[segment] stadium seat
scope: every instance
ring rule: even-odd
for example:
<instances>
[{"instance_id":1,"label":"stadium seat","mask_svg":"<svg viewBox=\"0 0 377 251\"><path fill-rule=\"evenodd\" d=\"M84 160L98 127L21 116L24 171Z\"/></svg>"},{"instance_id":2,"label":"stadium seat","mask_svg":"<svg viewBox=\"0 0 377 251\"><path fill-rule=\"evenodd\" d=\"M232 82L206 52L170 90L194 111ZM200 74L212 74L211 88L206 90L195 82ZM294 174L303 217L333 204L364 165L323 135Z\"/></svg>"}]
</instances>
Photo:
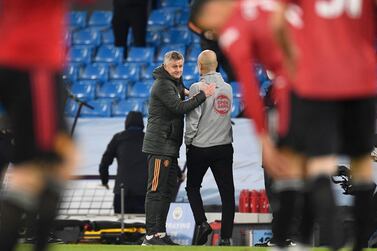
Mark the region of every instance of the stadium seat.
<instances>
[{"instance_id":1,"label":"stadium seat","mask_svg":"<svg viewBox=\"0 0 377 251\"><path fill-rule=\"evenodd\" d=\"M232 86L233 96L233 97L237 97L238 98L242 97L242 95L241 88L239 83L234 81L235 82L231 82L230 85Z\"/></svg>"},{"instance_id":2,"label":"stadium seat","mask_svg":"<svg viewBox=\"0 0 377 251\"><path fill-rule=\"evenodd\" d=\"M157 62L162 62L164 58L164 55L168 52L173 50L176 51L180 52L183 56L185 56L186 50L185 44L169 44L160 48L160 49L157 56L156 61Z\"/></svg>"},{"instance_id":3,"label":"stadium seat","mask_svg":"<svg viewBox=\"0 0 377 251\"><path fill-rule=\"evenodd\" d=\"M233 118L237 118L239 116L243 109L242 110L242 105L240 99L238 98L233 98L233 103L232 107L231 116Z\"/></svg>"},{"instance_id":4,"label":"stadium seat","mask_svg":"<svg viewBox=\"0 0 377 251\"><path fill-rule=\"evenodd\" d=\"M188 8L189 6L189 1L187 0L161 0L160 2L160 6L164 8L169 7L173 7Z\"/></svg>"},{"instance_id":5,"label":"stadium seat","mask_svg":"<svg viewBox=\"0 0 377 251\"><path fill-rule=\"evenodd\" d=\"M69 51L69 57L68 61L72 63L77 63L88 64L91 62L92 58L92 49L89 48L71 47Z\"/></svg>"},{"instance_id":6,"label":"stadium seat","mask_svg":"<svg viewBox=\"0 0 377 251\"><path fill-rule=\"evenodd\" d=\"M158 28L166 28L171 27L174 25L175 17L175 13L173 12L168 12L161 9L157 9L159 10L153 10L149 17L148 22L148 27L153 29Z\"/></svg>"},{"instance_id":7,"label":"stadium seat","mask_svg":"<svg viewBox=\"0 0 377 251\"><path fill-rule=\"evenodd\" d=\"M106 82L108 78L108 68L103 65L99 65L91 64L93 65L88 65L81 70L79 76L80 79L89 79L98 80L104 82Z\"/></svg>"},{"instance_id":8,"label":"stadium seat","mask_svg":"<svg viewBox=\"0 0 377 251\"><path fill-rule=\"evenodd\" d=\"M68 99L65 105L65 115L69 117L74 117L76 114L78 109L78 105L77 102L76 102L72 100Z\"/></svg>"},{"instance_id":9,"label":"stadium seat","mask_svg":"<svg viewBox=\"0 0 377 251\"><path fill-rule=\"evenodd\" d=\"M93 110L88 108L84 106L82 109L80 117L111 117L111 111L112 101L107 99L100 99L96 100L92 100L88 102L89 104L90 105L94 107L94 109Z\"/></svg>"},{"instance_id":10,"label":"stadium seat","mask_svg":"<svg viewBox=\"0 0 377 251\"><path fill-rule=\"evenodd\" d=\"M103 45L108 45L106 44L113 45L114 45L114 34L112 29L108 29L103 31L102 30L101 36L101 40Z\"/></svg>"},{"instance_id":11,"label":"stadium seat","mask_svg":"<svg viewBox=\"0 0 377 251\"><path fill-rule=\"evenodd\" d=\"M181 43L182 44L189 45L192 41L191 32L187 29L178 29L174 28L176 29L170 29L170 30L163 33L162 42L166 44L177 44Z\"/></svg>"},{"instance_id":12,"label":"stadium seat","mask_svg":"<svg viewBox=\"0 0 377 251\"><path fill-rule=\"evenodd\" d=\"M101 84L96 80L78 80L80 81L75 81L74 84L77 85L92 85L94 88L95 90L97 86Z\"/></svg>"},{"instance_id":13,"label":"stadium seat","mask_svg":"<svg viewBox=\"0 0 377 251\"><path fill-rule=\"evenodd\" d=\"M189 17L190 13L189 10L183 10L181 11L176 15L176 19L175 23L178 25L185 25L187 28L187 25L189 21Z\"/></svg>"},{"instance_id":14,"label":"stadium seat","mask_svg":"<svg viewBox=\"0 0 377 251\"><path fill-rule=\"evenodd\" d=\"M262 67L264 66L259 65L255 65L255 69L256 75L261 85L264 82L269 80L266 70Z\"/></svg>"},{"instance_id":15,"label":"stadium seat","mask_svg":"<svg viewBox=\"0 0 377 251\"><path fill-rule=\"evenodd\" d=\"M129 87L128 96L128 97L133 98L149 98L152 85L151 86L150 82L136 82L130 89Z\"/></svg>"},{"instance_id":16,"label":"stadium seat","mask_svg":"<svg viewBox=\"0 0 377 251\"><path fill-rule=\"evenodd\" d=\"M130 98L131 99L124 100L120 100L120 101L113 104L112 109L112 116L122 117L126 117L130 111L138 111L142 113L144 113L144 107L145 99L137 99L139 98L134 99Z\"/></svg>"},{"instance_id":17,"label":"stadium seat","mask_svg":"<svg viewBox=\"0 0 377 251\"><path fill-rule=\"evenodd\" d=\"M124 64L120 64L114 67L111 67L110 70L110 79L125 79L133 81L137 81L139 80L140 70L140 66L136 64L131 63L128 63Z\"/></svg>"},{"instance_id":18,"label":"stadium seat","mask_svg":"<svg viewBox=\"0 0 377 251\"><path fill-rule=\"evenodd\" d=\"M199 74L198 70L197 65L196 63L187 63L184 65L183 74L183 80L190 82L191 81L195 81L199 79Z\"/></svg>"},{"instance_id":19,"label":"stadium seat","mask_svg":"<svg viewBox=\"0 0 377 251\"><path fill-rule=\"evenodd\" d=\"M262 84L261 82L260 91L260 95L264 97L267 93L267 92L270 87L272 83L270 80L268 80L264 81Z\"/></svg>"},{"instance_id":20,"label":"stadium seat","mask_svg":"<svg viewBox=\"0 0 377 251\"><path fill-rule=\"evenodd\" d=\"M162 31L160 30L148 30L147 33L146 37L146 41L149 46L154 46L152 47L159 46L161 43L161 35Z\"/></svg>"},{"instance_id":21,"label":"stadium seat","mask_svg":"<svg viewBox=\"0 0 377 251\"><path fill-rule=\"evenodd\" d=\"M200 44L200 36L197 34L193 32L191 32L192 42L194 44Z\"/></svg>"},{"instance_id":22,"label":"stadium seat","mask_svg":"<svg viewBox=\"0 0 377 251\"><path fill-rule=\"evenodd\" d=\"M111 26L112 15L112 11L93 11L89 19L88 25L91 26L99 27L103 28L107 28Z\"/></svg>"},{"instance_id":23,"label":"stadium seat","mask_svg":"<svg viewBox=\"0 0 377 251\"><path fill-rule=\"evenodd\" d=\"M81 66L80 63L72 63L66 66L62 77L64 78L62 79L66 79L73 82L77 80L78 76L78 72Z\"/></svg>"},{"instance_id":24,"label":"stadium seat","mask_svg":"<svg viewBox=\"0 0 377 251\"><path fill-rule=\"evenodd\" d=\"M87 27L86 26L87 13L84 11L71 11L69 14L69 26L71 30L79 29Z\"/></svg>"},{"instance_id":25,"label":"stadium seat","mask_svg":"<svg viewBox=\"0 0 377 251\"><path fill-rule=\"evenodd\" d=\"M156 69L159 65L160 67L161 63L152 63L142 68L141 73L141 79L146 80L153 79L153 75L152 74L155 68Z\"/></svg>"},{"instance_id":26,"label":"stadium seat","mask_svg":"<svg viewBox=\"0 0 377 251\"><path fill-rule=\"evenodd\" d=\"M91 84L79 83L81 84L74 83L71 88L71 90L72 94L76 96L78 98L85 101L94 99L95 97L96 86Z\"/></svg>"},{"instance_id":27,"label":"stadium seat","mask_svg":"<svg viewBox=\"0 0 377 251\"><path fill-rule=\"evenodd\" d=\"M100 45L101 41L100 32L92 29L86 28L88 29L85 29L73 32L72 39L72 44L75 45L85 45L96 46Z\"/></svg>"},{"instance_id":28,"label":"stadium seat","mask_svg":"<svg viewBox=\"0 0 377 251\"><path fill-rule=\"evenodd\" d=\"M197 62L198 56L201 52L202 50L200 44L192 44L190 48L188 50L186 58L185 56L185 61L188 62Z\"/></svg>"},{"instance_id":29,"label":"stadium seat","mask_svg":"<svg viewBox=\"0 0 377 251\"><path fill-rule=\"evenodd\" d=\"M153 47L131 47L128 53L127 62L133 62L146 63L150 63L152 62L154 58L155 50Z\"/></svg>"},{"instance_id":30,"label":"stadium seat","mask_svg":"<svg viewBox=\"0 0 377 251\"><path fill-rule=\"evenodd\" d=\"M103 62L107 63L118 64L122 62L123 60L123 48L120 48L109 45L105 45L100 47L99 47L96 55L94 59L95 62Z\"/></svg>"},{"instance_id":31,"label":"stadium seat","mask_svg":"<svg viewBox=\"0 0 377 251\"><path fill-rule=\"evenodd\" d=\"M110 81L101 86L97 86L97 90L96 95L99 98L121 99L125 99L126 97L128 82L126 81Z\"/></svg>"}]
</instances>

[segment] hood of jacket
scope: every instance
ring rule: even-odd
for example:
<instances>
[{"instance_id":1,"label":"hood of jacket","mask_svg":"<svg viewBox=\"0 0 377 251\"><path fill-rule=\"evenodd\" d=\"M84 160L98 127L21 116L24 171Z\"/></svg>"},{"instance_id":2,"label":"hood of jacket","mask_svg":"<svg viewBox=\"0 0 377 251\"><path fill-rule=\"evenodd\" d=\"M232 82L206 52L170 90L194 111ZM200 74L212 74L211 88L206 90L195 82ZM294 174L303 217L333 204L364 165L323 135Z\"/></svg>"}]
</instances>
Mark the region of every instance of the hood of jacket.
<instances>
[{"instance_id":1,"label":"hood of jacket","mask_svg":"<svg viewBox=\"0 0 377 251\"><path fill-rule=\"evenodd\" d=\"M224 79L223 78L220 73L216 72L212 72L201 76L200 79L200 81L203 81L208 84L215 83L217 87L219 83L225 83Z\"/></svg>"}]
</instances>

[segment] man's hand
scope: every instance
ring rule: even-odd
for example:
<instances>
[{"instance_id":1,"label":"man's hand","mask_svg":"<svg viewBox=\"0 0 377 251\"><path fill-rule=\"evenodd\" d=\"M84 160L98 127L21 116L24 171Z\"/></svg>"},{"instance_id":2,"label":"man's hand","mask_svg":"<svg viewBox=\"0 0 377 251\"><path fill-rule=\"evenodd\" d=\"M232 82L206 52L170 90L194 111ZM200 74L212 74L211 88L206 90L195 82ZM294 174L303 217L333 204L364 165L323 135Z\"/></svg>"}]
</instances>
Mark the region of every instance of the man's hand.
<instances>
[{"instance_id":1,"label":"man's hand","mask_svg":"<svg viewBox=\"0 0 377 251\"><path fill-rule=\"evenodd\" d=\"M202 81L199 85L199 89L205 93L206 97L212 96L215 93L216 85L215 83L207 84L203 82Z\"/></svg>"}]
</instances>

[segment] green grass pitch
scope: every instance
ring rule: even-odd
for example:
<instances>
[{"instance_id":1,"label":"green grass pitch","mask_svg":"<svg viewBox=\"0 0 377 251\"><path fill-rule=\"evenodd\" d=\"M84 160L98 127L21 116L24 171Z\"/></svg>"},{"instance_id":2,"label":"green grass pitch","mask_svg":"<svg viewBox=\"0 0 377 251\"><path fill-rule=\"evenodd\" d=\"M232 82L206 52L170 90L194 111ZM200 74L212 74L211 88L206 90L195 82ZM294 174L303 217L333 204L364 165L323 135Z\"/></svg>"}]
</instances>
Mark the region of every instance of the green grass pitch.
<instances>
[{"instance_id":1,"label":"green grass pitch","mask_svg":"<svg viewBox=\"0 0 377 251\"><path fill-rule=\"evenodd\" d=\"M176 251L214 251L218 250L229 251L267 251L269 248L244 247L229 247L203 246L199 247L195 246L140 246L116 245L106 245L76 244L63 244L59 245L52 245L49 251ZM32 250L30 245L20 245L16 251L30 251ZM313 248L312 251L325 251L328 249L322 248ZM350 249L345 248L341 251L349 251ZM364 249L367 250L377 250L377 249Z\"/></svg>"}]
</instances>

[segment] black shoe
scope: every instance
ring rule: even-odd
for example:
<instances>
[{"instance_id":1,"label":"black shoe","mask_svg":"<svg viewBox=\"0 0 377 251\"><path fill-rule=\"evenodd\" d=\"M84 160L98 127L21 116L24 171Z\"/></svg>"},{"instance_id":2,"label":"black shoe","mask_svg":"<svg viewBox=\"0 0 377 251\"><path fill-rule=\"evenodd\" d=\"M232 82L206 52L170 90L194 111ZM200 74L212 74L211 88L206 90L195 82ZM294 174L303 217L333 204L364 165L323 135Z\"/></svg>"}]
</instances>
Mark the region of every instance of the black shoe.
<instances>
[{"instance_id":1,"label":"black shoe","mask_svg":"<svg viewBox=\"0 0 377 251\"><path fill-rule=\"evenodd\" d=\"M162 239L164 238L159 238L158 236L154 236L149 240L145 237L141 245L144 246L161 245L169 245Z\"/></svg>"},{"instance_id":2,"label":"black shoe","mask_svg":"<svg viewBox=\"0 0 377 251\"><path fill-rule=\"evenodd\" d=\"M208 235L212 233L212 231L213 231L211 227L207 222L204 222L199 225L196 226L195 232L193 245L203 245L207 242L208 238Z\"/></svg>"},{"instance_id":3,"label":"black shoe","mask_svg":"<svg viewBox=\"0 0 377 251\"><path fill-rule=\"evenodd\" d=\"M223 239L224 238L220 239L219 244L217 245L222 246L229 246L233 245L231 243L231 239L229 238L225 238Z\"/></svg>"},{"instance_id":4,"label":"black shoe","mask_svg":"<svg viewBox=\"0 0 377 251\"><path fill-rule=\"evenodd\" d=\"M163 236L165 237L159 238L162 239L166 244L167 245L180 245L172 241L170 237L167 235Z\"/></svg>"}]
</instances>

